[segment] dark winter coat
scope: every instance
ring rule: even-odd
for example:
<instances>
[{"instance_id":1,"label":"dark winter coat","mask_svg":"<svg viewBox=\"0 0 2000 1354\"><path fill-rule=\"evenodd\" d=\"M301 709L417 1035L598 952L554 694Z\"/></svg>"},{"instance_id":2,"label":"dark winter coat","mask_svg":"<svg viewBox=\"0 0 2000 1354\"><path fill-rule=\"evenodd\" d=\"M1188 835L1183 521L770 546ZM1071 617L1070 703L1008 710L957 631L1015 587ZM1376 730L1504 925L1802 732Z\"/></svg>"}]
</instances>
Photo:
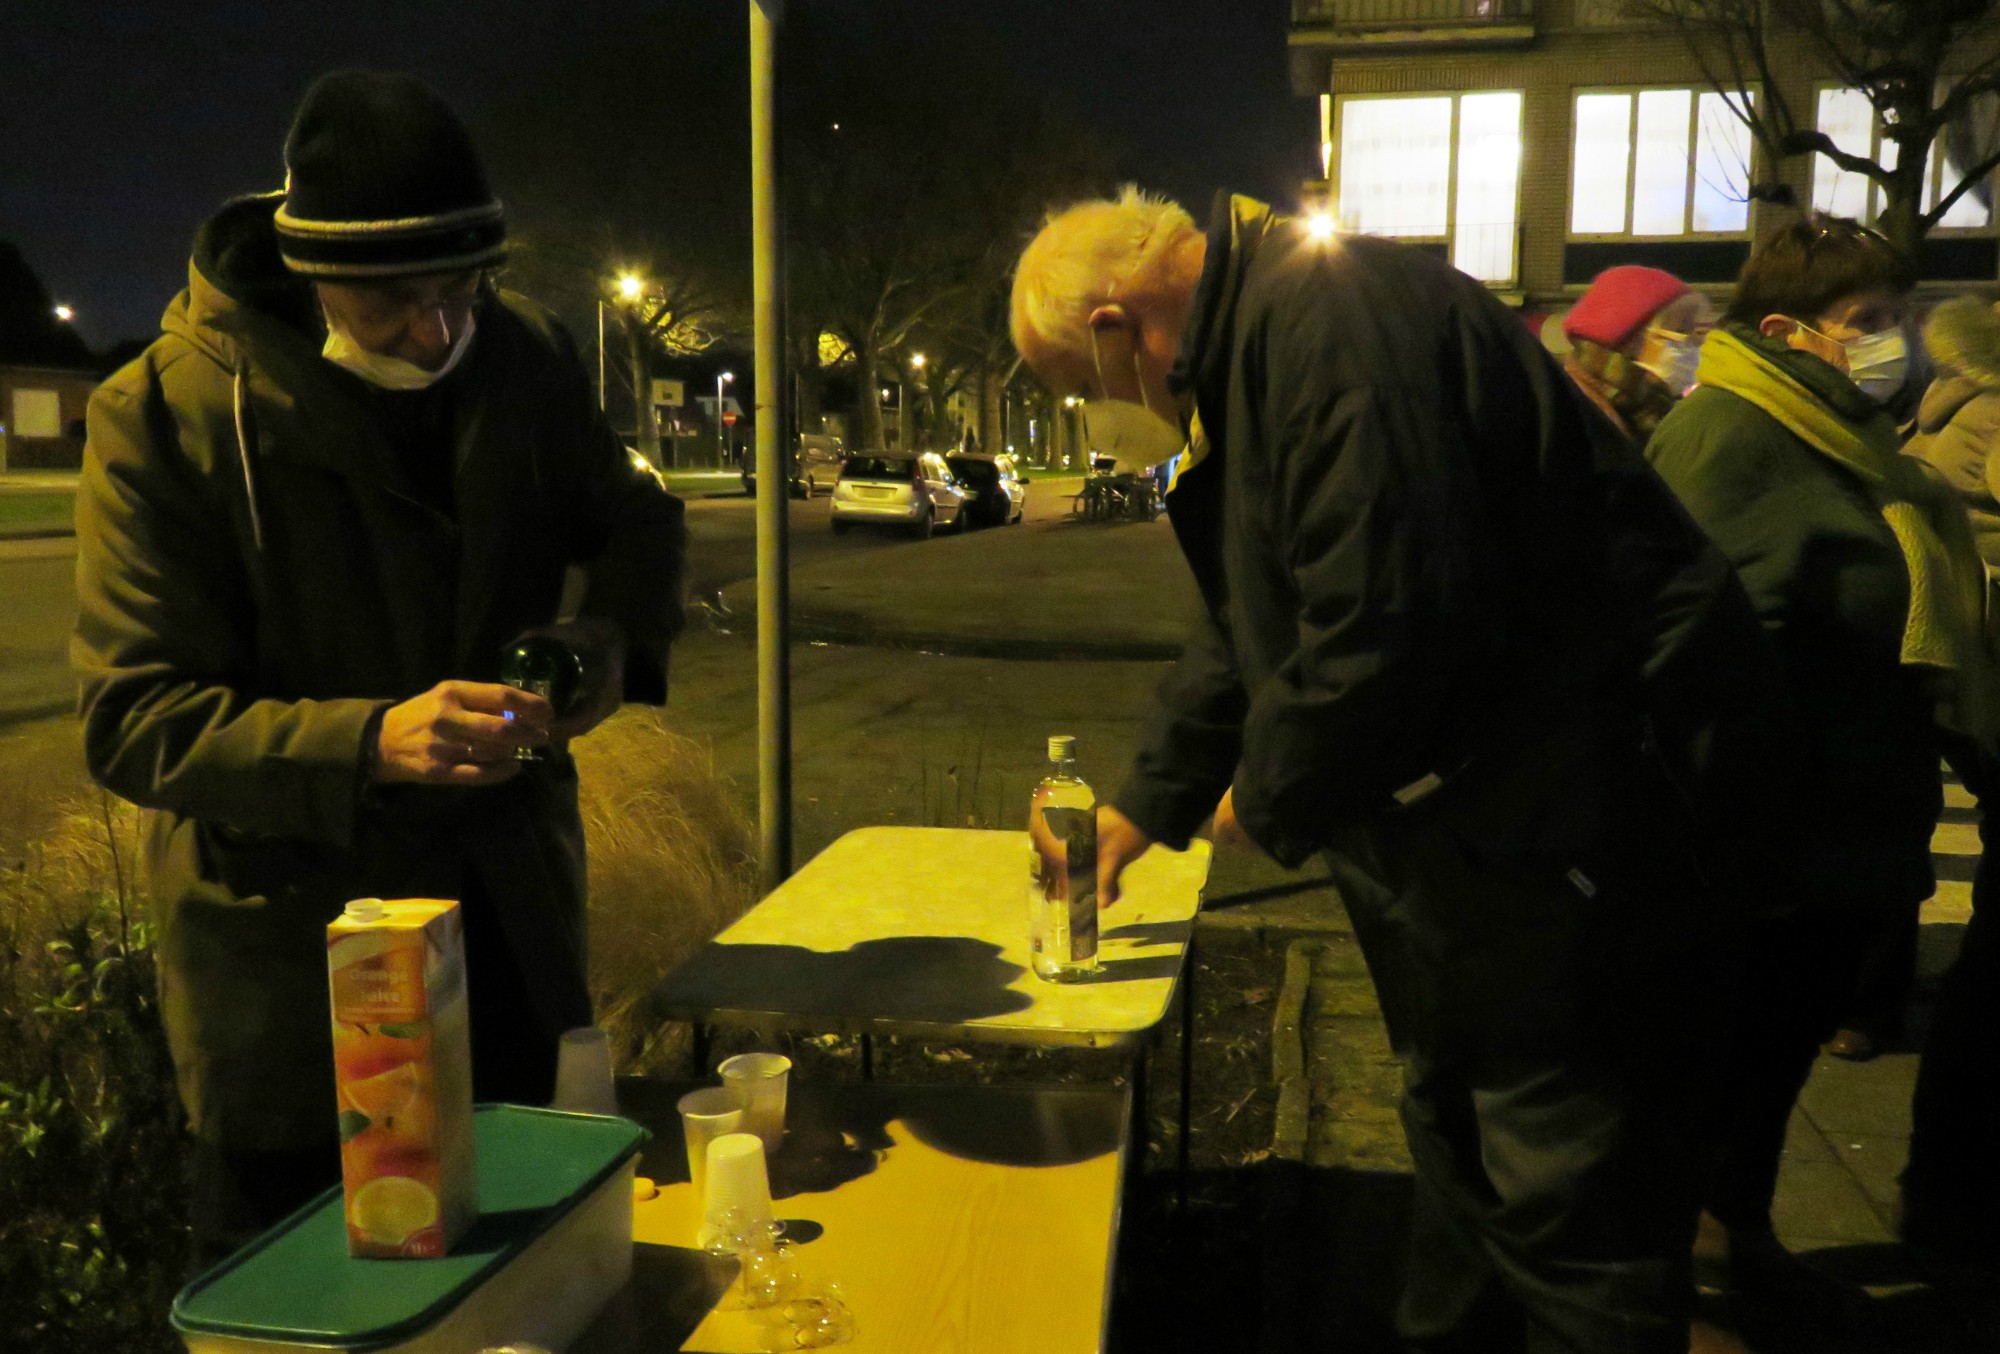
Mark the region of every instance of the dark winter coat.
<instances>
[{"instance_id":1,"label":"dark winter coat","mask_svg":"<svg viewBox=\"0 0 2000 1354\"><path fill-rule=\"evenodd\" d=\"M1533 858L1562 865L1617 857L1636 833L1687 841L1688 823L1619 817L1619 790L1641 760L1672 768L1691 808L1708 813L1709 790L1742 783L1712 733L1756 707L1768 663L1738 583L1654 473L1585 400L1514 316L1477 282L1415 250L1364 237L1320 243L1244 198L1218 212L1174 374L1210 447L1171 494L1170 513L1209 609L1163 693L1163 710L1115 804L1155 838L1182 843L1231 785L1241 825L1280 862L1296 865L1350 824L1397 812L1441 815L1482 860Z\"/></svg>"},{"instance_id":2,"label":"dark winter coat","mask_svg":"<svg viewBox=\"0 0 2000 1354\"><path fill-rule=\"evenodd\" d=\"M1932 714L1936 697L1919 671L1901 663L1901 648L1910 600L1908 566L1895 537L1860 479L1796 435L1769 413L1731 391L1698 385L1660 425L1646 454L1698 521L1734 563L1781 658L1800 733L1802 763L1792 789L1801 810L1793 834L1793 902L1859 908L1908 904L1928 896L1934 884L1928 844L1942 801ZM1837 416L1857 423L1879 415L1879 408L1839 371L1816 357L1739 328L1731 331L1760 350Z\"/></svg>"},{"instance_id":3,"label":"dark winter coat","mask_svg":"<svg viewBox=\"0 0 2000 1354\"><path fill-rule=\"evenodd\" d=\"M546 1026L585 1021L583 844L573 763L563 755L502 785L481 788L369 787L363 740L378 712L450 678L495 681L502 646L522 630L554 619L567 565L589 565L586 613L617 620L629 641L626 699L664 702L668 643L680 624L682 506L632 467L601 415L571 343L546 314L517 296L488 295L466 359L433 389L450 402L436 454L453 458L445 509L412 479L371 388L324 360L311 293L282 269L275 247L272 196L232 202L200 235L187 288L166 312L163 336L92 398L78 517L79 626L73 643L89 767L103 786L148 809L147 860L162 967L163 1008L186 1107L200 1136L229 1147L290 1148L325 1140L335 1120L323 928L349 898L481 894L492 903Z\"/></svg>"}]
</instances>

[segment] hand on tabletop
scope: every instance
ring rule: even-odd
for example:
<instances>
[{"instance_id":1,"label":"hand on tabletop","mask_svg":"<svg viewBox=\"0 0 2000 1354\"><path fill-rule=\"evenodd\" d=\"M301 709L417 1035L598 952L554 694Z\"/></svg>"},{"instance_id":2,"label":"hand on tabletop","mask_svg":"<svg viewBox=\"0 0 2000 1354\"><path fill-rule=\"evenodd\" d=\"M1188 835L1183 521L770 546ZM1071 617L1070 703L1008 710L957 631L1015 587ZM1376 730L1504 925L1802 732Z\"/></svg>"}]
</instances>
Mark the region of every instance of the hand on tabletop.
<instances>
[{"instance_id":1,"label":"hand on tabletop","mask_svg":"<svg viewBox=\"0 0 2000 1354\"><path fill-rule=\"evenodd\" d=\"M1124 869L1153 845L1155 841L1115 807L1099 804L1096 815L1097 840L1098 902L1100 908L1115 904L1120 898L1119 881Z\"/></svg>"},{"instance_id":2,"label":"hand on tabletop","mask_svg":"<svg viewBox=\"0 0 2000 1354\"><path fill-rule=\"evenodd\" d=\"M544 698L503 685L449 680L384 712L378 735L373 778L378 782L482 786L507 780L520 772L515 749L545 745L549 742L552 710Z\"/></svg>"},{"instance_id":3,"label":"hand on tabletop","mask_svg":"<svg viewBox=\"0 0 2000 1354\"><path fill-rule=\"evenodd\" d=\"M1209 835L1212 842L1219 846L1259 851L1262 850L1243 828L1237 818L1233 804L1233 787L1230 787L1218 803L1211 822Z\"/></svg>"}]
</instances>

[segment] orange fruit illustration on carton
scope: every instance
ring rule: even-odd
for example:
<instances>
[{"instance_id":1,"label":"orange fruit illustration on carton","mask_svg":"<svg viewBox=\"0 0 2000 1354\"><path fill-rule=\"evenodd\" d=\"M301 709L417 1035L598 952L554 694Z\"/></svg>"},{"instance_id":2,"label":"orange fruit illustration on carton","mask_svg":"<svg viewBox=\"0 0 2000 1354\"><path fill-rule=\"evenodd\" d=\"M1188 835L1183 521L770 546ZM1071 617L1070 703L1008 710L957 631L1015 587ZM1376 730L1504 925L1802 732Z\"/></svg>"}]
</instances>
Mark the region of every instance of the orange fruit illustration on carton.
<instances>
[{"instance_id":1,"label":"orange fruit illustration on carton","mask_svg":"<svg viewBox=\"0 0 2000 1354\"><path fill-rule=\"evenodd\" d=\"M328 928L333 1043L349 1248L354 1255L420 1257L442 1255L472 1219L475 1203L472 1159L469 1044L462 948L455 903L427 900L361 901Z\"/></svg>"}]
</instances>

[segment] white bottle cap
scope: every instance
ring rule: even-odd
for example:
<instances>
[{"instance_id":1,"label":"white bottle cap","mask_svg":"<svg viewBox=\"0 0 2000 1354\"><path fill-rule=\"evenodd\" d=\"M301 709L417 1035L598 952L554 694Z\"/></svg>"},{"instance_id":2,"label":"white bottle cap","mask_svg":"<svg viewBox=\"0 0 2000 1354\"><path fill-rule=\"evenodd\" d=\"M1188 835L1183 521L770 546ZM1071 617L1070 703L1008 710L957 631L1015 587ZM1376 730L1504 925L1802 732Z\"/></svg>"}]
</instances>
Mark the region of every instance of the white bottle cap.
<instances>
[{"instance_id":1,"label":"white bottle cap","mask_svg":"<svg viewBox=\"0 0 2000 1354\"><path fill-rule=\"evenodd\" d=\"M1055 735L1048 738L1048 754L1051 761L1060 761L1074 759L1076 739L1073 735Z\"/></svg>"},{"instance_id":2,"label":"white bottle cap","mask_svg":"<svg viewBox=\"0 0 2000 1354\"><path fill-rule=\"evenodd\" d=\"M387 914L382 899L376 898L355 899L346 904L344 911L345 919L356 922L372 922L380 920Z\"/></svg>"}]
</instances>

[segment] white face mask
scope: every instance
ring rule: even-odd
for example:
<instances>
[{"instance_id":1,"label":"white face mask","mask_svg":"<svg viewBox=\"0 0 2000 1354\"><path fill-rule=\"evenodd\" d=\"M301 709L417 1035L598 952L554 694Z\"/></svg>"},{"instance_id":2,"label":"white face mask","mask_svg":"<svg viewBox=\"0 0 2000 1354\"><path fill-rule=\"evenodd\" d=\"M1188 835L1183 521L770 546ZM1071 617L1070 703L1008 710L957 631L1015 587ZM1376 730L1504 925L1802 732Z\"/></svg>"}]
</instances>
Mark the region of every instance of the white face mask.
<instances>
[{"instance_id":1,"label":"white face mask","mask_svg":"<svg viewBox=\"0 0 2000 1354\"><path fill-rule=\"evenodd\" d=\"M1637 365L1656 376L1677 398L1683 395L1693 386L1699 359L1700 341L1690 336L1656 328L1648 332Z\"/></svg>"},{"instance_id":2,"label":"white face mask","mask_svg":"<svg viewBox=\"0 0 2000 1354\"><path fill-rule=\"evenodd\" d=\"M328 334L321 352L325 359L380 388L397 391L410 391L424 389L447 375L464 356L476 328L476 319L468 311L467 320L445 361L434 372L395 356L376 353L360 346L331 317L327 316Z\"/></svg>"},{"instance_id":3,"label":"white face mask","mask_svg":"<svg viewBox=\"0 0 2000 1354\"><path fill-rule=\"evenodd\" d=\"M1153 411L1149 403L1107 398L1088 402L1084 409L1087 437L1093 453L1114 456L1121 471L1144 471L1171 459L1186 449L1187 440L1176 423ZM1105 388L1101 359L1093 331L1092 350L1101 390ZM1135 351L1134 368L1143 402L1145 389Z\"/></svg>"},{"instance_id":4,"label":"white face mask","mask_svg":"<svg viewBox=\"0 0 2000 1354\"><path fill-rule=\"evenodd\" d=\"M1909 360L1907 341L1903 329L1896 327L1843 341L1848 363L1848 375L1863 392L1879 402L1886 402L1901 390L1908 376Z\"/></svg>"}]
</instances>

